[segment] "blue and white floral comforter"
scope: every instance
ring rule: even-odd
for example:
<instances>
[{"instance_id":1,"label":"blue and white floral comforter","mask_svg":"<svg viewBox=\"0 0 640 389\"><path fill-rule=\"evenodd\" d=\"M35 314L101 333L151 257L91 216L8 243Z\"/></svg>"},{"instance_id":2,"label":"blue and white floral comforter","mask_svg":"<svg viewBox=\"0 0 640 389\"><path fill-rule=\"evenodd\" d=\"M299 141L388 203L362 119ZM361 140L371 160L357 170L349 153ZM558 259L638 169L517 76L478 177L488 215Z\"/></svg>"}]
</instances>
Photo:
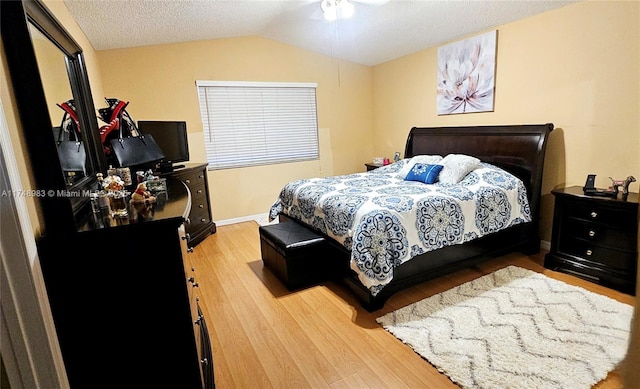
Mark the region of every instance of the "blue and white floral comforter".
<instances>
[{"instance_id":1,"label":"blue and white floral comforter","mask_svg":"<svg viewBox=\"0 0 640 389\"><path fill-rule=\"evenodd\" d=\"M313 227L339 242L351 252L351 267L374 296L393 279L393 269L417 255L451 245L460 244L509 227L532 220L524 184L515 176L497 167L484 163L465 177L458 185L447 185L439 183L430 185L401 179L396 174L408 160L402 160L394 164L365 173L293 181L285 185L276 201L270 209L270 219L274 219L281 213Z\"/></svg>"}]
</instances>

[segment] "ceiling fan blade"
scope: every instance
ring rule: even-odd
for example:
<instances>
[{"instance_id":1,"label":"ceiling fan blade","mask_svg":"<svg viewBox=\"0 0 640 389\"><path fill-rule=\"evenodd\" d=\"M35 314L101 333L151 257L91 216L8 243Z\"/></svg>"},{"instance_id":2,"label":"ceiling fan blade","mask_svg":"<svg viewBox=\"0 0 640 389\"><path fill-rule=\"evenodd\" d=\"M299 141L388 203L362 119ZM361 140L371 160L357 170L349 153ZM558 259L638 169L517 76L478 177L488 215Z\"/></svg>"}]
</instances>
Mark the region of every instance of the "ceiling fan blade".
<instances>
[{"instance_id":1,"label":"ceiling fan blade","mask_svg":"<svg viewBox=\"0 0 640 389\"><path fill-rule=\"evenodd\" d=\"M316 8L315 6L309 17L313 20L324 20L323 12L322 11L320 5L320 3L318 3Z\"/></svg>"}]
</instances>

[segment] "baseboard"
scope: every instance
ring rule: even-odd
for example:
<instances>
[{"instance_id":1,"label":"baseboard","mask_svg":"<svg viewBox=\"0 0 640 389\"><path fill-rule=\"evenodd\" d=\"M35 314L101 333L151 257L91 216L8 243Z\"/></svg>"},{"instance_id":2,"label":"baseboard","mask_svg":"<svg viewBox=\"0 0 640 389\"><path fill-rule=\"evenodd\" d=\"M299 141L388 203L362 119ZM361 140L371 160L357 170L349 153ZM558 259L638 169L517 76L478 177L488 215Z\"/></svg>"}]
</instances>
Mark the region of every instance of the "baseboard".
<instances>
[{"instance_id":1,"label":"baseboard","mask_svg":"<svg viewBox=\"0 0 640 389\"><path fill-rule=\"evenodd\" d=\"M541 249L546 251L550 251L550 243L549 241L541 240L540 243L540 247Z\"/></svg>"},{"instance_id":2,"label":"baseboard","mask_svg":"<svg viewBox=\"0 0 640 389\"><path fill-rule=\"evenodd\" d=\"M255 221L268 218L268 213L261 213L263 214L259 214L244 216L242 217L223 220L215 220L216 225L219 226L227 225L250 221Z\"/></svg>"}]
</instances>

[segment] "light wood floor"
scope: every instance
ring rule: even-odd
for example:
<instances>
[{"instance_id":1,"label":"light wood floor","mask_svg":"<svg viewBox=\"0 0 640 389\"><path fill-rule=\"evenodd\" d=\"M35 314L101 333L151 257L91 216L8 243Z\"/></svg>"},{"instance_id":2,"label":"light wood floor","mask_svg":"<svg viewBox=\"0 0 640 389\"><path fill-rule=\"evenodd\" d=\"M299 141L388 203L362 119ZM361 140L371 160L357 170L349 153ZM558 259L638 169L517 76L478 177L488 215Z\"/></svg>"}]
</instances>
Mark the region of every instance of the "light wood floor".
<instances>
[{"instance_id":1,"label":"light wood floor","mask_svg":"<svg viewBox=\"0 0 640 389\"><path fill-rule=\"evenodd\" d=\"M457 388L448 378L377 324L375 318L391 311L512 264L540 272L546 275L613 298L632 305L635 298L568 275L554 272L542 267L543 254L530 257L517 253L495 259L478 266L430 281L394 295L381 310L371 313L363 310L345 286L332 282L291 293L262 265L257 225L254 221L218 227L218 231L194 248L193 257L200 286L201 301L211 337L214 359L216 388ZM617 370L595 387L601 389L623 387Z\"/></svg>"}]
</instances>

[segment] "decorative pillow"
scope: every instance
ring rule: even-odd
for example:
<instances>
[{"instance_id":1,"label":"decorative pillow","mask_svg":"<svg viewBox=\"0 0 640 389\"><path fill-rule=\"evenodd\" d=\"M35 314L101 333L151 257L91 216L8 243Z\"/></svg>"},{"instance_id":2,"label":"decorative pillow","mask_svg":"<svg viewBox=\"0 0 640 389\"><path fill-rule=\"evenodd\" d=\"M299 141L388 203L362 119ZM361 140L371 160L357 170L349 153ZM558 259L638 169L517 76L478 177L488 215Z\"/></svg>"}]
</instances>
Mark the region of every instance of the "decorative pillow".
<instances>
[{"instance_id":1,"label":"decorative pillow","mask_svg":"<svg viewBox=\"0 0 640 389\"><path fill-rule=\"evenodd\" d=\"M404 180L411 181L415 181L422 182L428 184L432 184L438 181L438 177L443 167L442 165L434 164L428 164L416 163L406 176Z\"/></svg>"},{"instance_id":2,"label":"decorative pillow","mask_svg":"<svg viewBox=\"0 0 640 389\"><path fill-rule=\"evenodd\" d=\"M442 161L442 156L438 155L417 155L408 160L402 168L398 173L398 178L405 179L406 176L412 168L414 164L418 163L427 164L437 164L441 159Z\"/></svg>"},{"instance_id":3,"label":"decorative pillow","mask_svg":"<svg viewBox=\"0 0 640 389\"><path fill-rule=\"evenodd\" d=\"M449 154L438 163L444 166L439 176L439 181L444 184L457 184L468 174L472 171L481 166L479 159L471 156L460 154Z\"/></svg>"}]
</instances>

